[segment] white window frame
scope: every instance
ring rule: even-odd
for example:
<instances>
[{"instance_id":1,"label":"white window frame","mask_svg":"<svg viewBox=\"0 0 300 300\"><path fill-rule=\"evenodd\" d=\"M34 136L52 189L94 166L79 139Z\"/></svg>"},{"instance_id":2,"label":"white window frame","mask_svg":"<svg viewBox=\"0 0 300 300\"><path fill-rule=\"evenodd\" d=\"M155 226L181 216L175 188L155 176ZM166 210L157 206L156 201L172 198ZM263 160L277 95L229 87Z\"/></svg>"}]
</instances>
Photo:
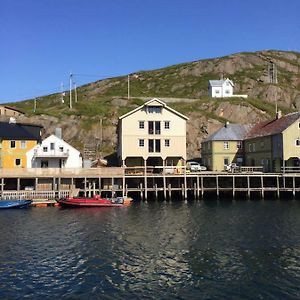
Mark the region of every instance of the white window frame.
<instances>
[{"instance_id":1,"label":"white window frame","mask_svg":"<svg viewBox=\"0 0 300 300\"><path fill-rule=\"evenodd\" d=\"M15 140L11 140L10 143L10 149L15 149L16 147L16 141ZM14 142L14 147L12 147L12 142Z\"/></svg>"},{"instance_id":2,"label":"white window frame","mask_svg":"<svg viewBox=\"0 0 300 300\"><path fill-rule=\"evenodd\" d=\"M139 129L145 129L145 121L139 121Z\"/></svg>"},{"instance_id":3,"label":"white window frame","mask_svg":"<svg viewBox=\"0 0 300 300\"><path fill-rule=\"evenodd\" d=\"M22 149L26 149L27 144L25 140L21 140L20 143L20 148Z\"/></svg>"},{"instance_id":4,"label":"white window frame","mask_svg":"<svg viewBox=\"0 0 300 300\"><path fill-rule=\"evenodd\" d=\"M20 158L16 158L15 161L15 166L18 167L22 165L22 159ZM17 164L17 160L21 161L19 162L21 163Z\"/></svg>"},{"instance_id":5,"label":"white window frame","mask_svg":"<svg viewBox=\"0 0 300 300\"><path fill-rule=\"evenodd\" d=\"M300 147L300 138L297 138L295 141L295 145L296 147Z\"/></svg>"},{"instance_id":6,"label":"white window frame","mask_svg":"<svg viewBox=\"0 0 300 300\"><path fill-rule=\"evenodd\" d=\"M170 139L165 139L165 147L170 147Z\"/></svg>"},{"instance_id":7,"label":"white window frame","mask_svg":"<svg viewBox=\"0 0 300 300\"><path fill-rule=\"evenodd\" d=\"M47 146L43 146L43 152L48 152L48 147Z\"/></svg>"},{"instance_id":8,"label":"white window frame","mask_svg":"<svg viewBox=\"0 0 300 300\"><path fill-rule=\"evenodd\" d=\"M229 150L229 141L224 141L223 144L223 149L225 150Z\"/></svg>"},{"instance_id":9,"label":"white window frame","mask_svg":"<svg viewBox=\"0 0 300 300\"><path fill-rule=\"evenodd\" d=\"M145 145L145 140L143 139L139 139L139 143L138 143L140 148L143 148Z\"/></svg>"},{"instance_id":10,"label":"white window frame","mask_svg":"<svg viewBox=\"0 0 300 300\"><path fill-rule=\"evenodd\" d=\"M170 121L164 121L164 129L169 130L170 128Z\"/></svg>"}]
</instances>

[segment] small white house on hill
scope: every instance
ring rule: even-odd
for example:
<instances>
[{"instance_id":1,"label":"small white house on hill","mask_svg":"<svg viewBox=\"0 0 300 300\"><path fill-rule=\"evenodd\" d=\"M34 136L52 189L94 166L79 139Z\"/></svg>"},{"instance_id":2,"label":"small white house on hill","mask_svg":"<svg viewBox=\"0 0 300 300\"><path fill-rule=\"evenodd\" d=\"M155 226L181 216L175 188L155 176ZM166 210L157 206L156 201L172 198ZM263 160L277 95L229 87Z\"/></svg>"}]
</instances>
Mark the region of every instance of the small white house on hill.
<instances>
[{"instance_id":1,"label":"small white house on hill","mask_svg":"<svg viewBox=\"0 0 300 300\"><path fill-rule=\"evenodd\" d=\"M38 145L33 148L26 153L27 159L27 168L82 168L82 157L80 152L60 138L55 135L51 135L45 139Z\"/></svg>"},{"instance_id":2,"label":"small white house on hill","mask_svg":"<svg viewBox=\"0 0 300 300\"><path fill-rule=\"evenodd\" d=\"M233 95L233 91L234 85L232 81L230 79L226 78L227 79L217 80L209 80L209 86L208 88L209 96L215 98L219 98L232 97Z\"/></svg>"}]
</instances>

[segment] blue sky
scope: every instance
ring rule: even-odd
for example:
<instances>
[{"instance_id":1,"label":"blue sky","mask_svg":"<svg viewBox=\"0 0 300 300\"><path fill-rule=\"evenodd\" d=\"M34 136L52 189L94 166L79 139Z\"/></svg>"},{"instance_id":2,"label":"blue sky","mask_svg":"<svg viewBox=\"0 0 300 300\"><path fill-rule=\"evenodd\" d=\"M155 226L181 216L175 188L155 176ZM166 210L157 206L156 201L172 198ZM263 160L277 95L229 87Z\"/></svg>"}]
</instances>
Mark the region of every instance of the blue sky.
<instances>
[{"instance_id":1,"label":"blue sky","mask_svg":"<svg viewBox=\"0 0 300 300\"><path fill-rule=\"evenodd\" d=\"M104 78L131 73L136 71L153 69L174 64L206 58L226 55L242 51L253 51L267 49L291 50L300 52L300 0L216 0L212 1L192 0L0 0L0 103L25 99L60 91L61 81L67 89L69 71L76 73L75 80L78 85Z\"/></svg>"}]
</instances>

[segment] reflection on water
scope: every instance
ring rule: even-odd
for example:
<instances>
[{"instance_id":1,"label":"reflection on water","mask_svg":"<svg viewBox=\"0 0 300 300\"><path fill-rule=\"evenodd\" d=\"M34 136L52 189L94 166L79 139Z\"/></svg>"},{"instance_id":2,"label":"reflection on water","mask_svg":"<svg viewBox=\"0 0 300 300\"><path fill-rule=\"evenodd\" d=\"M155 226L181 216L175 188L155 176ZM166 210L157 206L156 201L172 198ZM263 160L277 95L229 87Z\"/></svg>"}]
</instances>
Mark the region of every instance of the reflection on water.
<instances>
[{"instance_id":1,"label":"reflection on water","mask_svg":"<svg viewBox=\"0 0 300 300\"><path fill-rule=\"evenodd\" d=\"M180 202L158 202L138 203L126 208L97 208L65 209L55 208L0 211L0 225L2 229L0 236L0 297L10 299L27 297L33 299L47 298L92 299L157 298L172 299L299 299L300 291L300 203L296 201L262 201L258 202L244 201L239 202L193 201L188 203Z\"/></svg>"}]
</instances>

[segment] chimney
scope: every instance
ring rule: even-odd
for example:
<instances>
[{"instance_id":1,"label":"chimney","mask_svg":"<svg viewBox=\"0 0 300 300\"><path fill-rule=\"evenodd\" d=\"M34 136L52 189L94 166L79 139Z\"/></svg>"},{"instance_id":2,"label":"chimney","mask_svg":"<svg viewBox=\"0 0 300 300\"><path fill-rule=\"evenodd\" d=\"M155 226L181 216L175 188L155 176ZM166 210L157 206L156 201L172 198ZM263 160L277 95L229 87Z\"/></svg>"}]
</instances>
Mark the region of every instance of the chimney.
<instances>
[{"instance_id":1,"label":"chimney","mask_svg":"<svg viewBox=\"0 0 300 300\"><path fill-rule=\"evenodd\" d=\"M278 110L276 114L276 119L280 119L282 117L282 113L281 110Z\"/></svg>"},{"instance_id":2,"label":"chimney","mask_svg":"<svg viewBox=\"0 0 300 300\"><path fill-rule=\"evenodd\" d=\"M55 136L61 139L62 139L62 128L55 128Z\"/></svg>"}]
</instances>

